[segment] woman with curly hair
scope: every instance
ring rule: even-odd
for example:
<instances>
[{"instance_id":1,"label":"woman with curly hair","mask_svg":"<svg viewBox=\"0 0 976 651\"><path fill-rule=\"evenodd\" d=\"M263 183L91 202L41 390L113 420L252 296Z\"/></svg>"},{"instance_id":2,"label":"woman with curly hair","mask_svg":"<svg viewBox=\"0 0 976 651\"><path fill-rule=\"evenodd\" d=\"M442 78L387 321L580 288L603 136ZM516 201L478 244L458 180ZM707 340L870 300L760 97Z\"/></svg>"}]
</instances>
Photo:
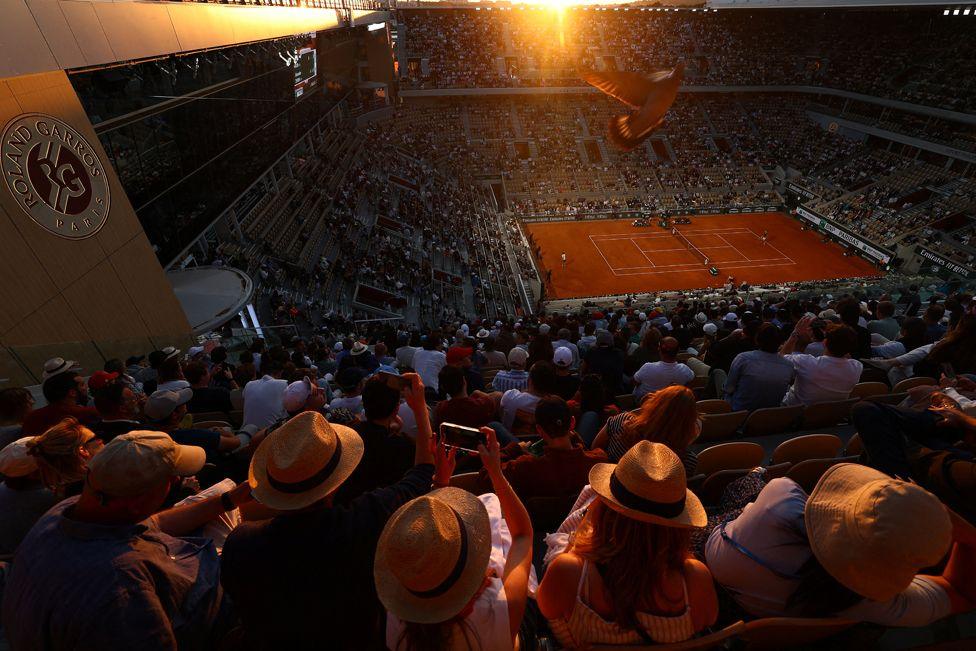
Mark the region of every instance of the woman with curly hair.
<instances>
[{"instance_id":1,"label":"woman with curly hair","mask_svg":"<svg viewBox=\"0 0 976 651\"><path fill-rule=\"evenodd\" d=\"M638 409L611 417L593 441L592 448L601 448L606 451L611 462L616 462L634 445L643 440L665 444L681 458L688 476L694 475L698 456L688 449L691 444L700 434L701 426L697 410L697 402L694 392L685 386L671 386L648 395Z\"/></svg>"}]
</instances>

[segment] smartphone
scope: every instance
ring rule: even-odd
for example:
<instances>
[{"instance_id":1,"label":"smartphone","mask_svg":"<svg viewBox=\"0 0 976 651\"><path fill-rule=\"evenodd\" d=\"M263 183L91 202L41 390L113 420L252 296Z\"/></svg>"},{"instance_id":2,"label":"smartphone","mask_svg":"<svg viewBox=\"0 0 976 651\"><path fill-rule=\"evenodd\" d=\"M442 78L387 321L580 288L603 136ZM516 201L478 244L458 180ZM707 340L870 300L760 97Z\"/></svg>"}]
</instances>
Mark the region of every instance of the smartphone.
<instances>
[{"instance_id":1,"label":"smartphone","mask_svg":"<svg viewBox=\"0 0 976 651\"><path fill-rule=\"evenodd\" d=\"M405 377L384 371L380 371L377 375L382 378L385 383L391 388L399 392L404 389L409 388L411 384L410 379Z\"/></svg>"},{"instance_id":2,"label":"smartphone","mask_svg":"<svg viewBox=\"0 0 976 651\"><path fill-rule=\"evenodd\" d=\"M478 445L487 445L487 440L484 434L478 429L459 425L451 423L442 423L439 430L440 440L448 447L453 447L466 452L477 453Z\"/></svg>"},{"instance_id":3,"label":"smartphone","mask_svg":"<svg viewBox=\"0 0 976 651\"><path fill-rule=\"evenodd\" d=\"M532 443L525 447L525 451L529 454L536 457L541 457L544 452L544 441L540 439Z\"/></svg>"}]
</instances>

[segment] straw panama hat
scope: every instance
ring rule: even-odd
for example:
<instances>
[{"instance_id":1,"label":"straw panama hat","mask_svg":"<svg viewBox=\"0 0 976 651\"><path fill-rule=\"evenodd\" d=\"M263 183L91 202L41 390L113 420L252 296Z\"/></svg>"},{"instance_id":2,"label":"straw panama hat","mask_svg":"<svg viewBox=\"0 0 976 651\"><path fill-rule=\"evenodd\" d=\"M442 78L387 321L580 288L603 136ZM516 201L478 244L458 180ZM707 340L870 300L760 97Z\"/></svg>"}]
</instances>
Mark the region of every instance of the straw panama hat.
<instances>
[{"instance_id":1,"label":"straw panama hat","mask_svg":"<svg viewBox=\"0 0 976 651\"><path fill-rule=\"evenodd\" d=\"M860 595L879 602L887 601L906 589L920 569L934 565L942 559L950 547L952 526L946 510L938 498L915 484L893 479L871 468L857 464L839 464L828 469L811 492L805 507L804 518L811 549L822 566L841 584Z\"/></svg>"},{"instance_id":2,"label":"straw panama hat","mask_svg":"<svg viewBox=\"0 0 976 651\"><path fill-rule=\"evenodd\" d=\"M627 451L617 464L601 463L592 467L589 474L589 481L593 489L609 507L632 519L674 527L685 528L704 527L707 522L707 515L699 499L687 487L684 468L679 457L665 445L642 440Z\"/></svg>"},{"instance_id":3,"label":"straw panama hat","mask_svg":"<svg viewBox=\"0 0 976 651\"><path fill-rule=\"evenodd\" d=\"M425 624L443 622L457 615L470 601L484 581L491 551L491 527L487 511L479 498L462 489L449 487L434 490L401 506L388 521L378 541L374 567L374 579L379 599L387 610L404 621Z\"/></svg>"},{"instance_id":4,"label":"straw panama hat","mask_svg":"<svg viewBox=\"0 0 976 651\"><path fill-rule=\"evenodd\" d=\"M274 509L285 510L298 510L319 501L334 491L349 477L361 460L363 453L363 440L354 429L329 422L319 412L305 411L293 417L267 437L254 453L249 470L249 480L254 497L261 503Z\"/></svg>"}]
</instances>

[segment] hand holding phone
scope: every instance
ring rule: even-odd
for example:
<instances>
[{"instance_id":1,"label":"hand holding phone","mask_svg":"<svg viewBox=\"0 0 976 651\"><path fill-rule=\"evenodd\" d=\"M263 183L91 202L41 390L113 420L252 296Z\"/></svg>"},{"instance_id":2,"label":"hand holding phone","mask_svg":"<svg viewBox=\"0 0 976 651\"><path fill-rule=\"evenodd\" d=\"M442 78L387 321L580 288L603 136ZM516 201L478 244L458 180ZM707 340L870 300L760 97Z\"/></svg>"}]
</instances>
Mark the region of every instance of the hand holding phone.
<instances>
[{"instance_id":1,"label":"hand holding phone","mask_svg":"<svg viewBox=\"0 0 976 651\"><path fill-rule=\"evenodd\" d=\"M479 446L487 444L487 439L481 430L452 423L442 423L440 427L439 434L440 441L447 447L456 449L473 454L477 454Z\"/></svg>"},{"instance_id":2,"label":"hand holding phone","mask_svg":"<svg viewBox=\"0 0 976 651\"><path fill-rule=\"evenodd\" d=\"M377 375L391 388L399 392L409 388L411 386L411 382L409 378L385 371L380 371Z\"/></svg>"}]
</instances>

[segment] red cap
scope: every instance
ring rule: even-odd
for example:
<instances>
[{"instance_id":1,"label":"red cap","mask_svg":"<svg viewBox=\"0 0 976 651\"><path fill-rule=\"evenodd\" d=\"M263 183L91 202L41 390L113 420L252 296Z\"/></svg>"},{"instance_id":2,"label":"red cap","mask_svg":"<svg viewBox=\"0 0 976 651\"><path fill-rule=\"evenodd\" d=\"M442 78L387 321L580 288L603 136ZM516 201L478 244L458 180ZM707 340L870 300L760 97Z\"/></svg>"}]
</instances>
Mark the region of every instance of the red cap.
<instances>
[{"instance_id":1,"label":"red cap","mask_svg":"<svg viewBox=\"0 0 976 651\"><path fill-rule=\"evenodd\" d=\"M466 347L450 347L446 355L447 363L451 365L458 364L473 354L473 349Z\"/></svg>"},{"instance_id":2,"label":"red cap","mask_svg":"<svg viewBox=\"0 0 976 651\"><path fill-rule=\"evenodd\" d=\"M98 390L103 388L116 380L119 376L118 372L95 371L88 379L88 385L91 390Z\"/></svg>"}]
</instances>

